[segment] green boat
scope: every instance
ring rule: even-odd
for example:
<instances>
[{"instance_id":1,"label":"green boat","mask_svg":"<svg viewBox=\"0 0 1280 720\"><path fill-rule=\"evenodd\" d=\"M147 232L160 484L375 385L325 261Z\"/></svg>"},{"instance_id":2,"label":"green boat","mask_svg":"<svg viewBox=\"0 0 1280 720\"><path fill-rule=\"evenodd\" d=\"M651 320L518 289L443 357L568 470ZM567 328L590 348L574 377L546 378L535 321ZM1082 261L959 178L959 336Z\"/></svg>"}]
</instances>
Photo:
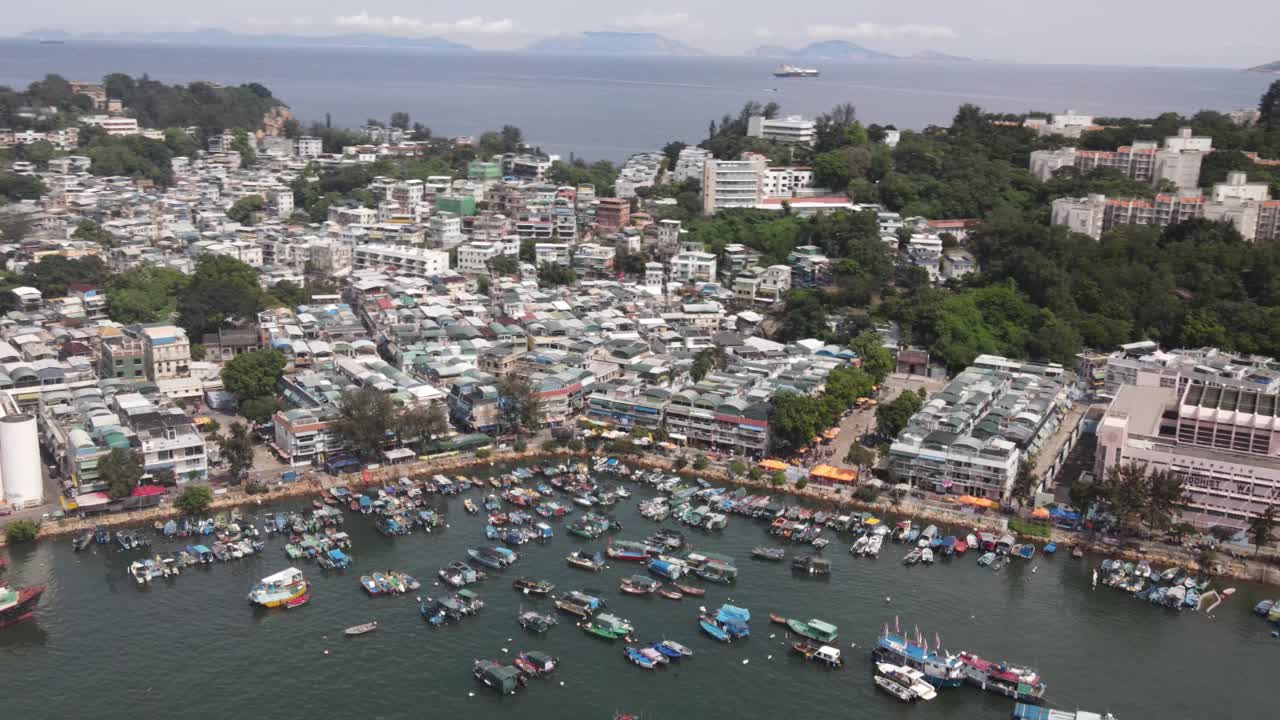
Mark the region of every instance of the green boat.
<instances>
[{"instance_id":1,"label":"green boat","mask_svg":"<svg viewBox=\"0 0 1280 720\"><path fill-rule=\"evenodd\" d=\"M609 640L625 639L634 629L630 623L618 617L606 613L594 617L581 625L584 631Z\"/></svg>"},{"instance_id":2,"label":"green boat","mask_svg":"<svg viewBox=\"0 0 1280 720\"><path fill-rule=\"evenodd\" d=\"M820 620L812 619L806 623L795 619L789 619L785 622L791 631L803 636L829 645L837 638L838 627Z\"/></svg>"}]
</instances>

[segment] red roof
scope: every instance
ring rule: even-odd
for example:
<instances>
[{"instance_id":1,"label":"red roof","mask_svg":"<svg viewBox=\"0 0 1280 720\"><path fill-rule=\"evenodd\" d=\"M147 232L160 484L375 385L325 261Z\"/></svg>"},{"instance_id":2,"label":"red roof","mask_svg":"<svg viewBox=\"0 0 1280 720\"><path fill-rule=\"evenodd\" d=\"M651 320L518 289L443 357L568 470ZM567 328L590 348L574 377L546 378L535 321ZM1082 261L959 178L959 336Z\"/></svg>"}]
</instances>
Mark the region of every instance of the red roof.
<instances>
[{"instance_id":1,"label":"red roof","mask_svg":"<svg viewBox=\"0 0 1280 720\"><path fill-rule=\"evenodd\" d=\"M130 495L134 497L142 497L160 495L164 494L166 488L156 485L141 485L134 488Z\"/></svg>"}]
</instances>

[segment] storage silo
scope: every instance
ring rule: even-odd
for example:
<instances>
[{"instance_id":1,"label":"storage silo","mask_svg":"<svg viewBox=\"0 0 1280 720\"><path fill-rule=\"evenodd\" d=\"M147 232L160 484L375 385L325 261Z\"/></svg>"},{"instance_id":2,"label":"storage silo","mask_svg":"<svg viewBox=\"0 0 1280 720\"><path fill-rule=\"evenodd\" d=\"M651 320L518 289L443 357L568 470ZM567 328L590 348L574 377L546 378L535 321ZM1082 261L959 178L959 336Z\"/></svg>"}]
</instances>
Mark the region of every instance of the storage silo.
<instances>
[{"instance_id":1,"label":"storage silo","mask_svg":"<svg viewBox=\"0 0 1280 720\"><path fill-rule=\"evenodd\" d=\"M43 504L43 482L38 443L36 418L30 414L21 413L0 417L0 475L4 480L5 497L15 508Z\"/></svg>"}]
</instances>

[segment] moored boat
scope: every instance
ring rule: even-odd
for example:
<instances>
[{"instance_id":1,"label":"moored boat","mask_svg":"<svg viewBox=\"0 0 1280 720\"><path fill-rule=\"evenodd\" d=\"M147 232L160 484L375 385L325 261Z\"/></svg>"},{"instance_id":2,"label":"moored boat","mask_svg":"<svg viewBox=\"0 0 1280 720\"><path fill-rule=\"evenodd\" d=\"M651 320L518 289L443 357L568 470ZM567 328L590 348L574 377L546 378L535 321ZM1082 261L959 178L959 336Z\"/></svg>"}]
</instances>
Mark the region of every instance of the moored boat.
<instances>
[{"instance_id":1,"label":"moored boat","mask_svg":"<svg viewBox=\"0 0 1280 720\"><path fill-rule=\"evenodd\" d=\"M838 628L834 625L815 619L805 622L794 619L788 619L784 622L792 632L824 644L829 644L837 640ZM770 615L771 621L774 616Z\"/></svg>"},{"instance_id":2,"label":"moored boat","mask_svg":"<svg viewBox=\"0 0 1280 720\"><path fill-rule=\"evenodd\" d=\"M534 611L521 611L517 617L519 624L526 630L536 633L544 633L559 622L553 615L539 613Z\"/></svg>"},{"instance_id":3,"label":"moored boat","mask_svg":"<svg viewBox=\"0 0 1280 720\"><path fill-rule=\"evenodd\" d=\"M935 686L944 688L959 687L965 679L960 663L953 655L941 654L940 641L935 637L935 647L931 649L923 638L918 636L913 640L905 634L891 633L887 625L878 640L871 656L877 660L898 665L904 665L922 672L926 680Z\"/></svg>"},{"instance_id":4,"label":"moored boat","mask_svg":"<svg viewBox=\"0 0 1280 720\"><path fill-rule=\"evenodd\" d=\"M376 620L371 622L349 627L344 630L344 634L347 636L357 636L369 633L377 629L378 624Z\"/></svg>"},{"instance_id":5,"label":"moored boat","mask_svg":"<svg viewBox=\"0 0 1280 720\"><path fill-rule=\"evenodd\" d=\"M791 650L808 660L825 664L832 668L839 668L843 665L840 650L831 646L817 643L807 640L791 643Z\"/></svg>"},{"instance_id":6,"label":"moored boat","mask_svg":"<svg viewBox=\"0 0 1280 720\"><path fill-rule=\"evenodd\" d=\"M875 684L904 702L912 702L920 700L930 700L936 697L936 690L924 678L923 673L910 667L881 662L876 664Z\"/></svg>"},{"instance_id":7,"label":"moored boat","mask_svg":"<svg viewBox=\"0 0 1280 720\"><path fill-rule=\"evenodd\" d=\"M973 653L961 651L957 656L966 680L984 690L1002 694L1021 702L1041 702L1047 686L1037 672L1032 669L1014 666L1004 662L997 663L986 660Z\"/></svg>"},{"instance_id":8,"label":"moored boat","mask_svg":"<svg viewBox=\"0 0 1280 720\"><path fill-rule=\"evenodd\" d=\"M700 597L705 596L706 592L704 588L677 583L673 583L676 588L685 595L695 597Z\"/></svg>"},{"instance_id":9,"label":"moored boat","mask_svg":"<svg viewBox=\"0 0 1280 720\"><path fill-rule=\"evenodd\" d=\"M785 550L781 548L774 548L758 546L752 549L752 556L760 559L772 561L781 561L785 556Z\"/></svg>"},{"instance_id":10,"label":"moored boat","mask_svg":"<svg viewBox=\"0 0 1280 720\"><path fill-rule=\"evenodd\" d=\"M513 581L513 588L526 594L537 595L547 595L555 589L555 585L545 580L538 580L524 577L520 577Z\"/></svg>"},{"instance_id":11,"label":"moored boat","mask_svg":"<svg viewBox=\"0 0 1280 720\"><path fill-rule=\"evenodd\" d=\"M263 578L260 583L252 588L248 596L249 601L262 607L272 608L284 606L288 602L296 599L306 594L308 590L308 585L301 571L291 567L287 569Z\"/></svg>"},{"instance_id":12,"label":"moored boat","mask_svg":"<svg viewBox=\"0 0 1280 720\"><path fill-rule=\"evenodd\" d=\"M45 589L45 586L18 587L14 588L6 585L0 585L0 629L29 619L34 615L34 611Z\"/></svg>"},{"instance_id":13,"label":"moored boat","mask_svg":"<svg viewBox=\"0 0 1280 720\"><path fill-rule=\"evenodd\" d=\"M699 620L699 625L701 629L715 640L726 643L731 641L730 635L721 628L710 618L703 616Z\"/></svg>"}]
</instances>

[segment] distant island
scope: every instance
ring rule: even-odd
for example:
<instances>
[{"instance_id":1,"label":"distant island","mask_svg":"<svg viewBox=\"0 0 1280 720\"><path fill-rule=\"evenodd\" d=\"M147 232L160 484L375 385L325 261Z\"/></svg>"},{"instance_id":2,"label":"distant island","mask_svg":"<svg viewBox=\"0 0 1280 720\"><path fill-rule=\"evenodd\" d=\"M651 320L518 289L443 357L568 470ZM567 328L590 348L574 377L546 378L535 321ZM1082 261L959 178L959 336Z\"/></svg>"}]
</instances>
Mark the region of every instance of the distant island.
<instances>
[{"instance_id":1,"label":"distant island","mask_svg":"<svg viewBox=\"0 0 1280 720\"><path fill-rule=\"evenodd\" d=\"M776 45L761 46L747 52L747 56L786 59L853 61L889 61L912 60L942 62L968 62L972 59L930 50L920 52L910 56L900 56L871 49L856 43L840 40L832 40L812 43L799 48L788 48Z\"/></svg>"},{"instance_id":2,"label":"distant island","mask_svg":"<svg viewBox=\"0 0 1280 720\"><path fill-rule=\"evenodd\" d=\"M22 33L19 38L47 43L52 42L129 43L235 46L285 46L395 48L446 51L470 51L472 47L437 37L420 37L412 38L373 34L348 34L328 36L301 36L278 34L243 34L220 28L203 28L190 31L170 32L132 32L75 34L55 29L39 29Z\"/></svg>"},{"instance_id":3,"label":"distant island","mask_svg":"<svg viewBox=\"0 0 1280 720\"><path fill-rule=\"evenodd\" d=\"M1249 68L1245 71L1250 72L1266 73L1275 74L1280 74L1280 60Z\"/></svg>"},{"instance_id":4,"label":"distant island","mask_svg":"<svg viewBox=\"0 0 1280 720\"><path fill-rule=\"evenodd\" d=\"M707 52L653 32L623 32L589 31L574 35L562 35L536 40L524 48L527 52L611 55L627 55L704 56Z\"/></svg>"}]
</instances>

